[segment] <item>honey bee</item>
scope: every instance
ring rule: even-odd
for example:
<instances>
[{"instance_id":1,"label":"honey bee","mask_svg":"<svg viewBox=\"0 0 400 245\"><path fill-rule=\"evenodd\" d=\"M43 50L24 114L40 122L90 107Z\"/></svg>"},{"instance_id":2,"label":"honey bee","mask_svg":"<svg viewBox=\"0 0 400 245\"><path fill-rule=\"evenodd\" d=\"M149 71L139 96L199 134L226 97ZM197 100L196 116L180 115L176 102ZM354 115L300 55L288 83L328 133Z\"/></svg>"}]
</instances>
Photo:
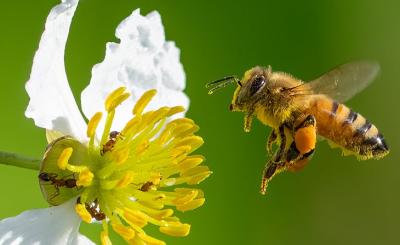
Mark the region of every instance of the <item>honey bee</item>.
<instances>
[{"instance_id":1,"label":"honey bee","mask_svg":"<svg viewBox=\"0 0 400 245\"><path fill-rule=\"evenodd\" d=\"M383 136L374 125L358 113L341 103L346 101L369 85L379 73L379 64L369 61L355 61L337 67L314 80L306 83L286 73L272 71L271 67L254 67L246 72L241 80L234 76L229 76L207 84L210 94L232 83L237 84L230 107L230 111L240 111L245 113L244 122L244 128L245 132L250 132L253 116L257 117L262 123L272 128L266 147L269 154L272 154L273 143L278 145L277 149L272 158L267 163L263 172L261 186L261 193L265 195L268 182L278 173L286 170L297 171L303 168L310 160L314 152L318 134L326 139L333 146L342 148L344 155L355 155L360 160L373 159L380 159L389 153L389 148L385 141Z\"/></svg>"}]
</instances>

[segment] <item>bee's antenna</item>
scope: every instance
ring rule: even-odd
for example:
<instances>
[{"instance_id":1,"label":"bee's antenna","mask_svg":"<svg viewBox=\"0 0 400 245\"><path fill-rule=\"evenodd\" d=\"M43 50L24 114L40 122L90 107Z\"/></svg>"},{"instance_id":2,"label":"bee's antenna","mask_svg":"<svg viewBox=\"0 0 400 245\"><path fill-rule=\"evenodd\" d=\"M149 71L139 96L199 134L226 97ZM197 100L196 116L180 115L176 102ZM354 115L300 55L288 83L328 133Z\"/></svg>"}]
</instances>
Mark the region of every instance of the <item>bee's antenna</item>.
<instances>
[{"instance_id":1,"label":"bee's antenna","mask_svg":"<svg viewBox=\"0 0 400 245\"><path fill-rule=\"evenodd\" d=\"M225 87L230 84L233 83L237 82L240 85L238 86L242 86L242 85L239 79L235 76L228 76L206 84L206 88L210 88L210 91L209 89L208 94L213 94L215 91Z\"/></svg>"}]
</instances>

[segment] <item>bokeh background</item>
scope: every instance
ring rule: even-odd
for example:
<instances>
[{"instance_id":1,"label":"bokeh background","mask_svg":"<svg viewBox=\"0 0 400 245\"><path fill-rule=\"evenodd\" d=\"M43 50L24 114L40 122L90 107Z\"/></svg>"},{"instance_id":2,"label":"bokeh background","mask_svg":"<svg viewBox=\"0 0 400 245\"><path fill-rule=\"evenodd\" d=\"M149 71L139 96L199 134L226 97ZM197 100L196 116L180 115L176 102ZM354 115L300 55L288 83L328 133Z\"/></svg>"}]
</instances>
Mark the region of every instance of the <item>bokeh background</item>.
<instances>
[{"instance_id":1,"label":"bokeh background","mask_svg":"<svg viewBox=\"0 0 400 245\"><path fill-rule=\"evenodd\" d=\"M192 225L191 235L185 238L171 238L154 232L150 233L172 244L398 244L400 223L400 141L399 137L400 59L400 1L347 0L333 1L267 1L263 0L229 1L188 1L122 0L116 1L82 0L74 18L66 51L66 67L72 89L77 99L90 78L91 67L103 59L106 41L117 41L114 35L115 26L139 6L144 14L156 9L161 13L168 40L174 40L181 49L181 58L187 74L187 93L191 100L189 115L202 127L200 133L206 141L200 152L207 156L207 163L215 173L201 185L206 194L207 202L201 209L179 215ZM280 174L270 183L268 196L259 195L260 173L267 159L264 145L270 130L256 120L250 134L242 132L243 114L229 112L228 108L234 87L229 87L212 96L208 96L203 84L230 74L240 75L252 66L270 64L276 70L286 71L305 80L309 80L339 64L359 58L375 59L381 64L382 70L377 80L363 92L348 102L350 107L361 113L378 126L391 147L391 154L383 160L359 162L355 157L343 157L339 150L330 148L326 142L320 142L312 162L302 172ZM33 56L38 44L48 12L59 1L53 0L35 1L1 1L0 30L0 97L1 109L0 132L0 149L40 158L46 145L44 131L35 127L32 121L23 116L28 99L23 86L29 75ZM37 172L0 165L0 218L13 216L27 209L47 207L38 187ZM83 225L81 230L93 240L99 242L100 225ZM123 240L113 237L115 244L123 244Z\"/></svg>"}]
</instances>

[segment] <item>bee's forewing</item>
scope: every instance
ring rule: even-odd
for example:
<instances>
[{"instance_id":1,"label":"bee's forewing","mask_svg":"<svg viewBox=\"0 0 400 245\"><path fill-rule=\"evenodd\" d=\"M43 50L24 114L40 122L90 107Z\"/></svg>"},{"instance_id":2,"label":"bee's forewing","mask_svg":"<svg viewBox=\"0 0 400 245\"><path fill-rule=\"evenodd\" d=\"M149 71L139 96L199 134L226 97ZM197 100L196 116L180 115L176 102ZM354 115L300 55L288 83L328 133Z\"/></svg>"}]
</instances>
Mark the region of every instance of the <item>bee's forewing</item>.
<instances>
[{"instance_id":1,"label":"bee's forewing","mask_svg":"<svg viewBox=\"0 0 400 245\"><path fill-rule=\"evenodd\" d=\"M314 94L324 94L330 97L339 102L343 102L349 99L359 92L365 88L375 79L379 72L380 68L379 63L372 61L361 60L348 63L341 65L324 74L318 78L306 84L313 93Z\"/></svg>"}]
</instances>

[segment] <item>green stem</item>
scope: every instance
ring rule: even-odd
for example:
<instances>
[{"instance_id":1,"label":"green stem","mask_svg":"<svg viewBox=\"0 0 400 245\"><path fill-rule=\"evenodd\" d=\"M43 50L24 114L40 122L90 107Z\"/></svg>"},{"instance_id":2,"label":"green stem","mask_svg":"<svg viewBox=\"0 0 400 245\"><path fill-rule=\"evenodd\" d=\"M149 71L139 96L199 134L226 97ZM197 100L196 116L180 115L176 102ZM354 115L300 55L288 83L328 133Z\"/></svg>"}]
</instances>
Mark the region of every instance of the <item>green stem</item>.
<instances>
[{"instance_id":1,"label":"green stem","mask_svg":"<svg viewBox=\"0 0 400 245\"><path fill-rule=\"evenodd\" d=\"M35 170L39 170L41 160L31 158L14 153L0 151L0 164L8 165L23 168Z\"/></svg>"}]
</instances>

